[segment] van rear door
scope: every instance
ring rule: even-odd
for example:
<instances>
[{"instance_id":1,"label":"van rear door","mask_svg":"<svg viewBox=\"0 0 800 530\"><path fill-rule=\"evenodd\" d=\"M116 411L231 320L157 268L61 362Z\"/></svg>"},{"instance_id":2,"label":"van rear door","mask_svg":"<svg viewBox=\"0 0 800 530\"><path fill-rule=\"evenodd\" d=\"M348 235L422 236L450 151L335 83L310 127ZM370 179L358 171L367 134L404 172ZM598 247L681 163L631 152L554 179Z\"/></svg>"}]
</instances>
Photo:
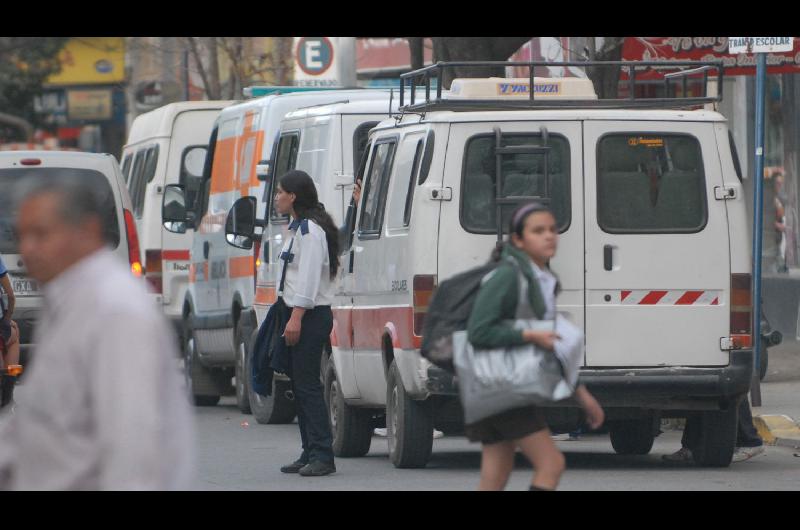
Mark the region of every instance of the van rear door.
<instances>
[{"instance_id":1,"label":"van rear door","mask_svg":"<svg viewBox=\"0 0 800 530\"><path fill-rule=\"evenodd\" d=\"M507 198L530 196L549 198L556 215L560 236L558 251L550 265L561 282L562 290L557 302L558 310L578 326L583 326L584 256L582 166L581 121L547 121L456 123L451 124L443 185L446 194L452 192L452 199L442 201L438 243L438 282L442 281L460 272L486 263L497 240L495 197L497 186L501 187L501 196ZM521 200L503 207L502 227L505 234L509 215ZM496 154L498 135L501 151L499 177Z\"/></svg>"},{"instance_id":2,"label":"van rear door","mask_svg":"<svg viewBox=\"0 0 800 530\"><path fill-rule=\"evenodd\" d=\"M585 121L586 255L586 364L591 367L700 366L728 365L728 352L720 350L720 339L729 335L730 251L724 200L715 200L714 188L723 184L712 123L693 122L601 121Z\"/></svg>"}]
</instances>

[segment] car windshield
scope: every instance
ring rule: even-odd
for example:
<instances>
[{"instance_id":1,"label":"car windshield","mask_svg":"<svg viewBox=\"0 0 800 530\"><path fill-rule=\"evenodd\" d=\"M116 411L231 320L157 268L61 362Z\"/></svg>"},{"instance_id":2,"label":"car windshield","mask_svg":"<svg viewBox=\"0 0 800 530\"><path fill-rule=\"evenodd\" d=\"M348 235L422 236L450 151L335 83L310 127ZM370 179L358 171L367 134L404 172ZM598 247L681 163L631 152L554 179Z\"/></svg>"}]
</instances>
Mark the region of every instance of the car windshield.
<instances>
[{"instance_id":1,"label":"car windshield","mask_svg":"<svg viewBox=\"0 0 800 530\"><path fill-rule=\"evenodd\" d=\"M70 168L54 168L10 168L0 169L0 254L18 254L15 225L17 210L17 206L14 202L15 198L15 186L26 179L34 176L45 179L74 178L87 179L98 193L102 204L104 205L103 222L106 240L115 248L119 245L120 239L119 223L116 210L116 202L107 178L101 173L94 170Z\"/></svg>"}]
</instances>

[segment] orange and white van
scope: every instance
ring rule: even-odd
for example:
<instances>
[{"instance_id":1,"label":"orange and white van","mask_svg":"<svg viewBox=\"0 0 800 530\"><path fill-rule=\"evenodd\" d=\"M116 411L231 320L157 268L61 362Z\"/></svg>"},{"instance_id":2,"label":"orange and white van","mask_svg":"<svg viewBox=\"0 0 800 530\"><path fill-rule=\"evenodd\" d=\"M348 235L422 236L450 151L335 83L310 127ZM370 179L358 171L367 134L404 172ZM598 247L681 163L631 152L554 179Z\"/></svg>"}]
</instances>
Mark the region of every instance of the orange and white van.
<instances>
[{"instance_id":1,"label":"orange and white van","mask_svg":"<svg viewBox=\"0 0 800 530\"><path fill-rule=\"evenodd\" d=\"M243 363L237 363L236 334L242 313L252 307L255 296L255 279L256 261L260 255L260 240L253 248L241 249L227 244L225 232L225 224L228 211L237 199L248 196L263 197L266 183L286 170L285 160L274 154L280 122L287 113L302 107L361 99L385 99L387 91L350 89L294 92L269 95L227 107L219 113L212 129L198 197L194 204L188 204L187 188L169 187L164 198L165 210L176 200L190 216L183 222L165 222L166 229L181 230L192 229L189 257L189 285L182 303L181 313L184 327L184 350L187 377L196 405L214 405L221 395L236 393L240 408L247 413L250 409L246 389ZM263 219L266 203L260 202L258 215Z\"/></svg>"},{"instance_id":2,"label":"orange and white van","mask_svg":"<svg viewBox=\"0 0 800 530\"><path fill-rule=\"evenodd\" d=\"M208 141L214 121L222 109L234 102L230 101L197 101L172 103L138 116L132 124L126 144L123 148L121 165L133 204L133 213L136 220L144 260L145 274L151 291L179 334L182 329L182 305L188 285L190 233L173 233L163 227L161 215L161 204L165 186L180 183L190 189L197 189L207 151Z\"/></svg>"}]
</instances>

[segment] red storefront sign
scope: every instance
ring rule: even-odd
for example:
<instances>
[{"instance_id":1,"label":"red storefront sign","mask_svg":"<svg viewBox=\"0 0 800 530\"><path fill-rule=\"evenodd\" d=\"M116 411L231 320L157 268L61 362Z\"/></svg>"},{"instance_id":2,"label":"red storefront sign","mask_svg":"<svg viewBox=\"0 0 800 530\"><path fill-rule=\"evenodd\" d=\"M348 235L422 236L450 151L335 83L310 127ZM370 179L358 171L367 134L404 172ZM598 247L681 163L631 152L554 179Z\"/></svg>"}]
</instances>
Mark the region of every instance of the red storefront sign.
<instances>
[{"instance_id":1,"label":"red storefront sign","mask_svg":"<svg viewBox=\"0 0 800 530\"><path fill-rule=\"evenodd\" d=\"M411 60L410 55L410 49L406 38L356 38L356 59L358 72L375 72L383 70L402 69L409 69ZM424 42L424 62L427 66L432 63L432 42L426 38Z\"/></svg>"},{"instance_id":2,"label":"red storefront sign","mask_svg":"<svg viewBox=\"0 0 800 530\"><path fill-rule=\"evenodd\" d=\"M697 61L724 60L725 75L755 75L756 54L742 54L732 55L728 53L728 37L626 37L623 48L623 60L640 61L662 61L666 63L673 61ZM800 73L800 39L794 38L794 50L788 52L767 54L768 74L793 73ZM640 74L637 72L637 78L653 78L653 72Z\"/></svg>"}]
</instances>

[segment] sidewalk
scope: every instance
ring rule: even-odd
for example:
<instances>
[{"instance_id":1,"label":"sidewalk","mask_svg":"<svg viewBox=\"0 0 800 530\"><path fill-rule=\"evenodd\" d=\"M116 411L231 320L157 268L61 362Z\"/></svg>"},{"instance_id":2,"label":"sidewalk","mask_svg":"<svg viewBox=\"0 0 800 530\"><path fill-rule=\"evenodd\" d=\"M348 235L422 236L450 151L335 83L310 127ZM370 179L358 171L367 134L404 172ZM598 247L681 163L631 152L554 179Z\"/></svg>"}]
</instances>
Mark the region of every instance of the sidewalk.
<instances>
[{"instance_id":1,"label":"sidewalk","mask_svg":"<svg viewBox=\"0 0 800 530\"><path fill-rule=\"evenodd\" d=\"M784 342L780 345L769 349L769 363L766 377L761 383L762 406L752 408L755 424L767 444L796 448L800 448L800 399L800 344L791 337L784 337Z\"/></svg>"}]
</instances>

